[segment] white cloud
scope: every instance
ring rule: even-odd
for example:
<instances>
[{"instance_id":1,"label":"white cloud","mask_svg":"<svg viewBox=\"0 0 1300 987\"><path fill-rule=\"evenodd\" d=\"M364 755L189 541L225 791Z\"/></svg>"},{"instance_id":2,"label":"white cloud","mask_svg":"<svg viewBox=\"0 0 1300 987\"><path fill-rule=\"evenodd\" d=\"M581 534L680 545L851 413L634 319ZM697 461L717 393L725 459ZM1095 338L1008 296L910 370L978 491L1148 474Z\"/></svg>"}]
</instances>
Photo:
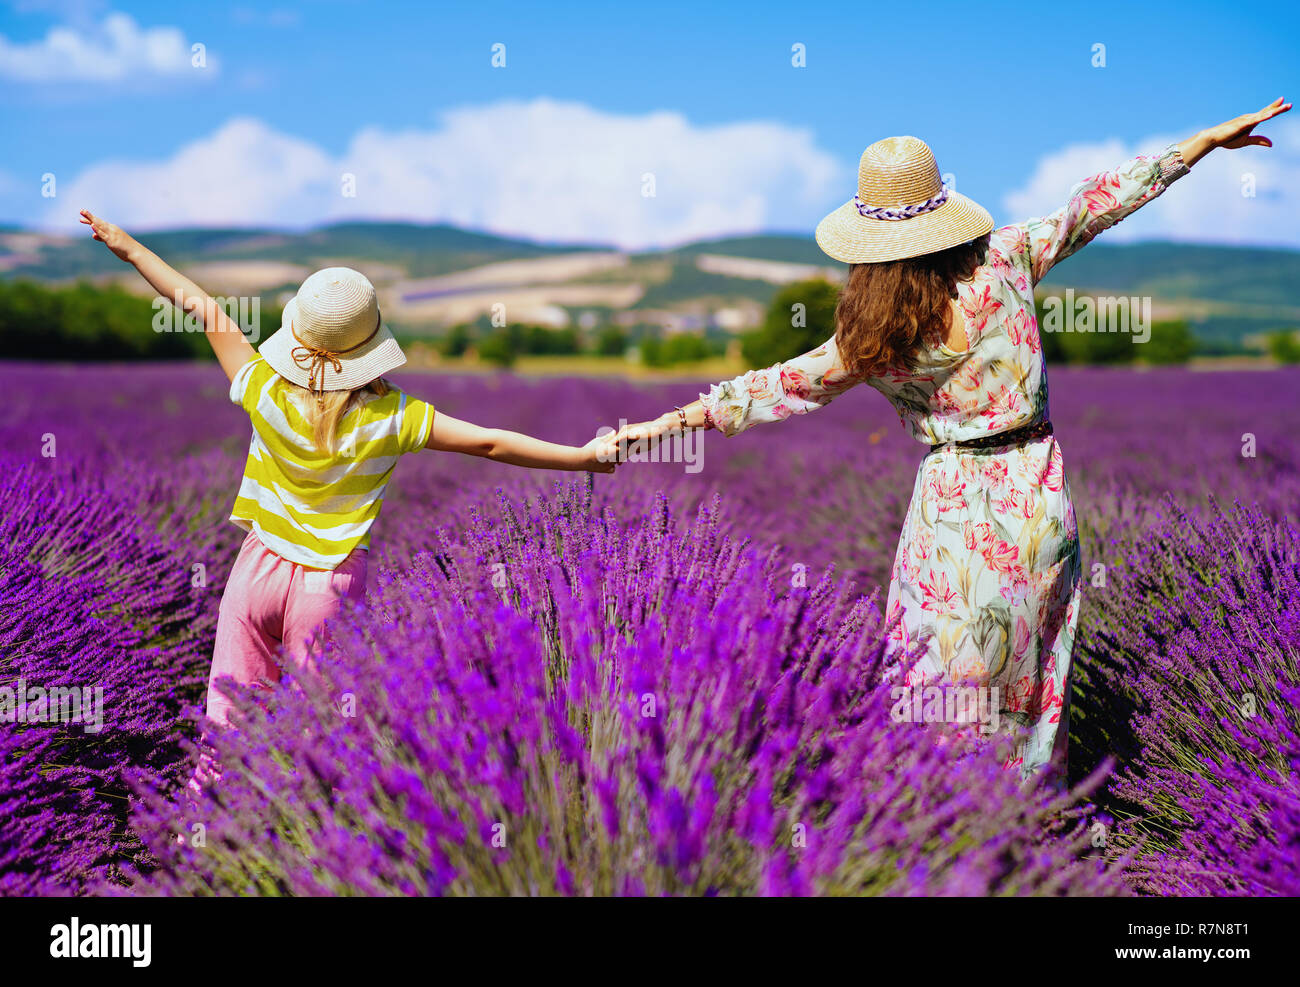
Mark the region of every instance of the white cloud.
<instances>
[{"instance_id":1,"label":"white cloud","mask_svg":"<svg viewBox=\"0 0 1300 987\"><path fill-rule=\"evenodd\" d=\"M128 227L155 228L195 225L305 227L349 218L451 223L466 227L557 242L602 242L637 248L718 235L774 229L812 229L825 210L840 201L845 170L806 131L775 123L749 122L699 127L677 113L611 114L580 104L540 99L529 102L505 102L447 112L433 129L394 131L368 127L355 134L342 155L332 156L311 142L281 134L258 120L237 119L159 162L101 162L60 187L59 208L38 218L45 225L67 225L66 211L86 206ZM343 175L355 175L356 197L341 194ZM646 175L653 175L654 197L642 196Z\"/></svg>"},{"instance_id":2,"label":"white cloud","mask_svg":"<svg viewBox=\"0 0 1300 987\"><path fill-rule=\"evenodd\" d=\"M141 28L128 14L110 13L99 25L86 28L59 26L50 29L43 39L27 43L15 42L0 34L0 77L27 82L113 82L142 77L172 76L199 71L192 66L192 51L181 30L175 27ZM207 54L205 72L212 73L216 68L215 60Z\"/></svg>"},{"instance_id":3,"label":"white cloud","mask_svg":"<svg viewBox=\"0 0 1300 987\"><path fill-rule=\"evenodd\" d=\"M254 118L236 118L164 159L149 161L106 160L60 182L58 200L36 200L35 213L10 218L68 230L84 205L129 228L152 229L185 226L257 226L300 228L349 219L437 222L555 242L596 242L636 249L716 236L778 229L808 231L852 189L852 171L818 145L809 131L761 121L701 126L676 113L615 114L576 103L540 99L528 102L503 102L445 112L433 127L395 131L370 126L354 133L341 153L331 153L312 141L285 134ZM1300 122L1283 118L1264 128L1276 147L1213 152L1165 194L1104 235L1107 243L1159 238L1189 241L1300 246ZM1077 181L1141 152L1157 151L1176 138L1156 134L1131 146L1118 141L1074 145L1040 159L1024 186L1004 196L1004 219L1014 221L1057 209ZM1242 174L1255 174L1256 197L1242 197ZM341 194L344 174L355 176L356 197ZM654 175L655 196L642 196L645 174Z\"/></svg>"},{"instance_id":4,"label":"white cloud","mask_svg":"<svg viewBox=\"0 0 1300 987\"><path fill-rule=\"evenodd\" d=\"M65 226L76 221L79 208L88 208L127 228L152 229L174 227L276 225L283 218L315 213L337 190L338 167L327 154L311 143L277 133L255 119L236 118L209 136L189 143L163 162L108 161L90 167L60 188L56 204L48 205L44 226Z\"/></svg>"},{"instance_id":5,"label":"white cloud","mask_svg":"<svg viewBox=\"0 0 1300 987\"><path fill-rule=\"evenodd\" d=\"M1114 243L1156 239L1196 242L1300 247L1300 120L1282 118L1265 124L1259 131L1275 142L1272 148L1251 147L1235 150L1215 150L1193 166L1192 171L1159 197L1103 235L1104 242ZM1071 187L1085 177L1106 170L1139 153L1155 153L1186 136L1155 135L1129 146L1117 140L1088 144L1077 144L1041 158L1026 184L1003 197L1010 222L1051 212L1063 204ZM1249 175L1254 177L1254 197L1242 195Z\"/></svg>"}]
</instances>

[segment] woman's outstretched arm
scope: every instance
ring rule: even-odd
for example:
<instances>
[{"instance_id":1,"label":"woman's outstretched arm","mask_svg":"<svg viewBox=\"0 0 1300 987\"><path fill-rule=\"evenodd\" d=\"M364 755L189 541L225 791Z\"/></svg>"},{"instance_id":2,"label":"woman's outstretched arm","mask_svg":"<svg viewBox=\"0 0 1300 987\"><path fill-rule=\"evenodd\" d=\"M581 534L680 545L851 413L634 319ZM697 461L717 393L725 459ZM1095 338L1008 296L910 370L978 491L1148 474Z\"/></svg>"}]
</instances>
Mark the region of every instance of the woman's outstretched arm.
<instances>
[{"instance_id":1,"label":"woman's outstretched arm","mask_svg":"<svg viewBox=\"0 0 1300 987\"><path fill-rule=\"evenodd\" d=\"M1164 192L1175 181L1188 173L1190 166L1216 147L1271 146L1271 140L1251 133L1254 127L1292 107L1280 98L1259 111L1241 116L1203 131L1182 142L1168 145L1160 154L1140 155L1111 170L1091 176L1072 188L1068 203L1053 213L1001 231L1005 241L1008 233L1014 234L1012 248L1027 251L1033 280L1036 284L1056 265L1089 243L1094 238Z\"/></svg>"},{"instance_id":2,"label":"woman's outstretched arm","mask_svg":"<svg viewBox=\"0 0 1300 987\"><path fill-rule=\"evenodd\" d=\"M186 278L117 226L83 209L80 222L91 227L93 238L102 242L120 259L133 265L151 286L168 301L179 302L186 313L193 313L202 321L205 335L228 378L232 380L239 369L256 355L240 328L212 298L190 279Z\"/></svg>"}]
</instances>

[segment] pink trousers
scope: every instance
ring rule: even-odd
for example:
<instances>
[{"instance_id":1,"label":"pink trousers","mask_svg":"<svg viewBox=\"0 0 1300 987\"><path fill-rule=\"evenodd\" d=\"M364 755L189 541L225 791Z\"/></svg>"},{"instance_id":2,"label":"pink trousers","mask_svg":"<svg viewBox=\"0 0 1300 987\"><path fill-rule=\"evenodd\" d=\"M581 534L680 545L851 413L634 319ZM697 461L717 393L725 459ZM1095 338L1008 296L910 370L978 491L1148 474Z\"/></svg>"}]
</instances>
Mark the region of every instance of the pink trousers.
<instances>
[{"instance_id":1,"label":"pink trousers","mask_svg":"<svg viewBox=\"0 0 1300 987\"><path fill-rule=\"evenodd\" d=\"M212 667L208 687L206 713L217 727L227 727L233 703L222 691L218 680L227 677L247 686L268 689L281 678L280 653L300 668L306 664L311 643L324 622L338 613L343 600L364 598L368 551L356 549L334 571L315 570L287 560L266 549L255 533L250 532L240 549L220 604ZM188 787L192 792L215 781L220 774L206 745Z\"/></svg>"}]
</instances>

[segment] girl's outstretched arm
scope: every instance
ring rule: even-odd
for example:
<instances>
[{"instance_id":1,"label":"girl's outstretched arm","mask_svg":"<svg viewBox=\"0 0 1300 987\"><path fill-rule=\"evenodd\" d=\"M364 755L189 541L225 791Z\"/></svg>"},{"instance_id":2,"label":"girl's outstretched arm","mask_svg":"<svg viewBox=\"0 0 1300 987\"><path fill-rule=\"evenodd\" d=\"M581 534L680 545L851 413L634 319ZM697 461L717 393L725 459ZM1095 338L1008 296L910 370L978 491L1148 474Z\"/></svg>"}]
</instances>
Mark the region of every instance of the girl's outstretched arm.
<instances>
[{"instance_id":1,"label":"girl's outstretched arm","mask_svg":"<svg viewBox=\"0 0 1300 987\"><path fill-rule=\"evenodd\" d=\"M194 314L202 321L205 335L228 378L233 379L236 372L256 354L239 327L213 299L190 279L186 278L120 228L85 210L81 210L81 223L91 226L93 238L102 242L119 258L134 266L156 292L174 303L178 302L185 312Z\"/></svg>"},{"instance_id":2,"label":"girl's outstretched arm","mask_svg":"<svg viewBox=\"0 0 1300 987\"><path fill-rule=\"evenodd\" d=\"M616 465L613 458L601 455L605 439L599 437L580 447L555 444L512 431L481 427L436 411L426 447L432 450L456 452L527 468L613 473Z\"/></svg>"}]
</instances>

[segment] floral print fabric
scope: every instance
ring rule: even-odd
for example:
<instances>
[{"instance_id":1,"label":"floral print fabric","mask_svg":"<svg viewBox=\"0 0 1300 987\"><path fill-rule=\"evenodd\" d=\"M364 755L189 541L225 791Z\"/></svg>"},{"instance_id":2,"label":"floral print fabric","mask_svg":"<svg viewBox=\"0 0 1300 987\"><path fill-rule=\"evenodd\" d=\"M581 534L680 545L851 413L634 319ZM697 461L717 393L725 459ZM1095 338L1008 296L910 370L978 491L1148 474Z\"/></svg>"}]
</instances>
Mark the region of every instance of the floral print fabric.
<instances>
[{"instance_id":1,"label":"floral print fabric","mask_svg":"<svg viewBox=\"0 0 1300 987\"><path fill-rule=\"evenodd\" d=\"M1008 765L1027 777L1064 753L1070 661L1081 596L1081 564L1075 518L1059 445L1053 435L1018 445L967 451L949 443L1010 430L1048 418L1047 379L1032 289L1054 265L1159 194L1188 170L1175 144L1158 155L1140 156L1077 184L1065 206L1048 216L994 230L986 262L969 282L958 284L958 303L965 319L968 347L960 353L939 343L919 353L917 368L863 380L848 375L833 338L801 357L715 385L702 399L715 426L726 435L815 410L858 383L869 383L888 398L915 439L938 446L920 465L892 571L886 614L900 620L893 634L899 646L925 643L926 653L904 683L915 687L942 680L996 689L1001 731L1015 743Z\"/></svg>"}]
</instances>

